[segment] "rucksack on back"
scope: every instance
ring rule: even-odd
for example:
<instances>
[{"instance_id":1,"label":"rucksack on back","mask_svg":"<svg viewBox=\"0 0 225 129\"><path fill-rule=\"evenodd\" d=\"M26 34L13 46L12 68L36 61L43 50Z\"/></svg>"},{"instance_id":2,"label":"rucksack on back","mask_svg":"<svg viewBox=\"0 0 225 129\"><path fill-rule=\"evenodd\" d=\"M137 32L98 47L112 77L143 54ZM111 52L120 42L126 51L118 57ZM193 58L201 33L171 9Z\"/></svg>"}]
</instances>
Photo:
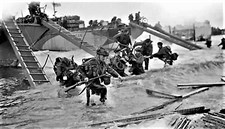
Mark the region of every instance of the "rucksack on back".
<instances>
[{"instance_id":1,"label":"rucksack on back","mask_svg":"<svg viewBox=\"0 0 225 129\"><path fill-rule=\"evenodd\" d=\"M171 56L172 60L177 60L177 59L179 55L177 53L173 53Z\"/></svg>"}]
</instances>

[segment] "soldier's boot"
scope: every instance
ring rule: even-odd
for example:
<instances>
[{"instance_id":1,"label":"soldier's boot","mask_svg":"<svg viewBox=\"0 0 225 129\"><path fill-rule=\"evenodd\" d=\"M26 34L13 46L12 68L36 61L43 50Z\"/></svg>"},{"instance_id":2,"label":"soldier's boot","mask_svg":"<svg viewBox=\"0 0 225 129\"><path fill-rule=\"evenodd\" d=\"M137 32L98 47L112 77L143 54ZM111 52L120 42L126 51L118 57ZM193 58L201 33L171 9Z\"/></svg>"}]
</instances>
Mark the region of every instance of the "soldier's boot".
<instances>
[{"instance_id":1,"label":"soldier's boot","mask_svg":"<svg viewBox=\"0 0 225 129\"><path fill-rule=\"evenodd\" d=\"M104 103L106 99L104 98L100 98L100 100L103 104Z\"/></svg>"},{"instance_id":2,"label":"soldier's boot","mask_svg":"<svg viewBox=\"0 0 225 129\"><path fill-rule=\"evenodd\" d=\"M148 70L148 67L145 67L145 70Z\"/></svg>"},{"instance_id":3,"label":"soldier's boot","mask_svg":"<svg viewBox=\"0 0 225 129\"><path fill-rule=\"evenodd\" d=\"M106 88L102 88L101 93L100 97L101 95L100 100L103 104L107 98L106 99L107 89Z\"/></svg>"},{"instance_id":4,"label":"soldier's boot","mask_svg":"<svg viewBox=\"0 0 225 129\"><path fill-rule=\"evenodd\" d=\"M88 88L86 89L86 93L87 101L86 106L89 106L90 102L90 88Z\"/></svg>"}]
</instances>

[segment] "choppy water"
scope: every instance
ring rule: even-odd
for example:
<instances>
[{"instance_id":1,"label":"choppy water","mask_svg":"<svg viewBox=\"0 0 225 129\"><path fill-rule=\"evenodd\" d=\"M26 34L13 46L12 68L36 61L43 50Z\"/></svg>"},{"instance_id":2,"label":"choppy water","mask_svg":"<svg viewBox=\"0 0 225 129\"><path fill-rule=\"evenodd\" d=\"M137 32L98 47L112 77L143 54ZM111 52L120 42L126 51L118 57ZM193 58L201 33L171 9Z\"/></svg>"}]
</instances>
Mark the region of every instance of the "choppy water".
<instances>
[{"instance_id":1,"label":"choppy water","mask_svg":"<svg viewBox=\"0 0 225 129\"><path fill-rule=\"evenodd\" d=\"M128 78L125 82L121 83L117 80L113 78L112 85L108 86L108 98L105 105L103 105L98 101L99 97L94 96L92 100L97 102L97 106L91 107L86 107L85 104L86 100L84 92L81 96L75 96L71 98L62 99L57 97L57 90L59 89L58 82L55 81L55 76L52 69L52 64L49 60L45 68L46 73L53 85L42 85L30 90L23 89L25 90L22 92L15 92L15 96L22 96L26 98L24 103L8 109L7 114L3 115L3 120L0 126L5 125L5 127L16 128L86 128L87 125L92 123L120 118L130 115L131 113L139 111L148 107L153 107L168 100L148 96L145 92L145 89L152 89L163 92L183 95L191 91L192 89L180 90L175 87L178 83L201 82L219 82L222 74L223 66L222 58L223 59L222 52L215 44L220 42L217 39L216 42L212 49L199 50L195 51L184 51L178 48L177 46L172 48L175 52L177 51L180 55L174 66L164 69L156 69L163 67L158 64L157 60L151 60L150 68L151 70L142 75ZM216 87L183 101L181 108L203 105L215 111L217 111L223 107L223 87ZM57 56L66 57L70 57L75 54L75 61L78 62L83 58L90 56L91 55L86 54L81 50L70 52L51 52L47 51L35 53L41 64L44 64L46 57L46 53L49 54L53 61ZM5 68L7 69L0 69L5 73L1 74L0 84L6 84L11 85L15 84L14 87L19 85L17 79L22 78L23 73L21 69ZM167 128L166 123L170 120L162 119L157 121L150 121L142 122L141 124L128 126L127 128ZM175 104L159 111L162 112L172 110ZM80 91L84 87L81 87L76 90ZM118 128L115 123L114 128ZM16 74L16 78L12 76Z\"/></svg>"}]
</instances>

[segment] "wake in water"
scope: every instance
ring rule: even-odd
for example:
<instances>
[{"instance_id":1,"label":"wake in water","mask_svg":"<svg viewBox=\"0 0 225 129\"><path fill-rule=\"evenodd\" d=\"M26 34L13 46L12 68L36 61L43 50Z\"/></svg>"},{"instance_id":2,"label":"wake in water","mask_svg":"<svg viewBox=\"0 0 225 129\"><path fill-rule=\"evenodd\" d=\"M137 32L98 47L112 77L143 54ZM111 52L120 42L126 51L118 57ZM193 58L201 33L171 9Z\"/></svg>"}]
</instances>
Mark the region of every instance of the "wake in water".
<instances>
[{"instance_id":1,"label":"wake in water","mask_svg":"<svg viewBox=\"0 0 225 129\"><path fill-rule=\"evenodd\" d=\"M7 107L2 116L3 122L0 126L15 128L15 127L26 128L30 127L49 128L83 128L90 124L103 121L107 121L126 117L135 112L148 108L157 106L167 101L167 99L150 96L146 93L146 89L149 89L166 93L171 94L183 95L193 90L191 89L180 90L175 86L179 83L202 82L219 82L222 74L223 66L222 55L218 48L217 49L207 50L199 50L181 53L179 58L173 67L163 68L158 66L154 67L151 63L155 63L155 60L151 60L150 64L150 70L143 74L142 75L126 77L122 83L115 79L112 80L112 85L107 86L108 92L107 100L104 106L100 103L96 103L97 105L89 107L85 106L86 99L85 92L78 96L74 96L70 98L57 98L57 90L59 89L59 85L56 81L51 62L47 62L45 69L47 75L50 79L52 85L41 85L30 89L28 88L21 92L18 91L10 93L12 95L10 99L14 99L19 96L23 97L17 98L19 102L15 105ZM214 87L203 93L194 96L182 101L182 105L179 107L180 109L195 106L204 105L212 110L216 111L222 108L223 98L223 89L220 87ZM166 118L142 122L137 125L131 125L126 128L166 128L167 123L170 121L170 117ZM81 52L79 50L75 52L48 52L53 61L58 56L70 57ZM12 78L8 78L6 79L1 79L1 87L15 87L20 85L17 81ZM170 111L174 109L174 105L173 105L160 110L160 112ZM46 55L38 51L37 55L39 59L45 59ZM85 56L77 58L78 65L80 60L91 55L83 55ZM99 97L92 96L93 101L98 102ZM77 87L77 92L81 91L84 86ZM115 128L117 128L117 123L115 123ZM42 65L45 62L41 62Z\"/></svg>"}]
</instances>

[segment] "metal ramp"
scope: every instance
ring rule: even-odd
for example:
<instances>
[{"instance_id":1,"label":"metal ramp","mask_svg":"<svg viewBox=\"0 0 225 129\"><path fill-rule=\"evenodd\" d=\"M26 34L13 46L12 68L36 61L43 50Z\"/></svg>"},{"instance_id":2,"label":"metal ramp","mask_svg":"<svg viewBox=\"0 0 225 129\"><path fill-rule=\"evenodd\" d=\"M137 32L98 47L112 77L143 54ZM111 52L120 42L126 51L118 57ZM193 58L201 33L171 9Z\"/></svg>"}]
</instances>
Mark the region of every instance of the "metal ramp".
<instances>
[{"instance_id":1,"label":"metal ramp","mask_svg":"<svg viewBox=\"0 0 225 129\"><path fill-rule=\"evenodd\" d=\"M95 56L96 52L97 49L92 45L88 44L87 42L83 42L69 31L61 26L57 24L52 21L47 22L43 20L42 19L42 24L46 27L53 30L63 37L77 46L81 49L82 49L88 53L94 56Z\"/></svg>"},{"instance_id":2,"label":"metal ramp","mask_svg":"<svg viewBox=\"0 0 225 129\"><path fill-rule=\"evenodd\" d=\"M28 80L31 86L35 86L44 83L48 83L50 82L47 77L38 61L30 48L30 47L27 42L17 24L14 19L9 19L4 21L3 20L3 25L4 31L20 63L23 69L25 69L27 77Z\"/></svg>"},{"instance_id":3,"label":"metal ramp","mask_svg":"<svg viewBox=\"0 0 225 129\"><path fill-rule=\"evenodd\" d=\"M174 43L190 50L194 50L201 49L203 48L197 45L181 39L180 38L170 34L162 30L158 29L155 28L150 25L145 23L144 26L142 26L132 22L129 23L131 27L133 27L138 28L147 32L161 38L173 43ZM148 29L149 28L151 29Z\"/></svg>"}]
</instances>

